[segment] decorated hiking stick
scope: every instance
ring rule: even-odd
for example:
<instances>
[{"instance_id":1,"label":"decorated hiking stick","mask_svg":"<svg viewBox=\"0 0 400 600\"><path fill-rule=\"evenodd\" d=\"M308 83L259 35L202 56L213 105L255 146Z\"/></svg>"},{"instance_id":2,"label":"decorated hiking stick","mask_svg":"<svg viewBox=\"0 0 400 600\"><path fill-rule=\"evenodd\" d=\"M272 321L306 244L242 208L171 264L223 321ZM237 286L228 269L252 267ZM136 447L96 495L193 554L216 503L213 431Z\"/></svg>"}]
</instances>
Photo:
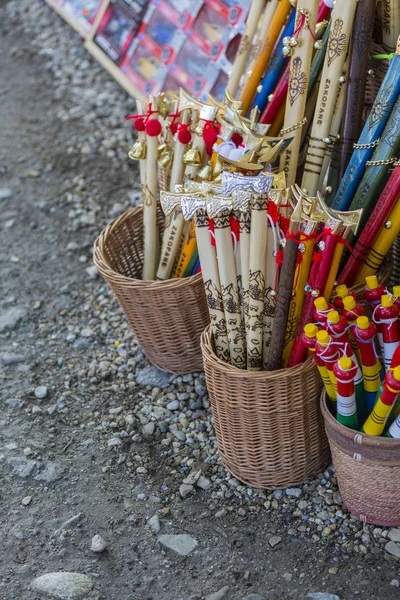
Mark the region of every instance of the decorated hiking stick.
<instances>
[{"instance_id":1,"label":"decorated hiking stick","mask_svg":"<svg viewBox=\"0 0 400 600\"><path fill-rule=\"evenodd\" d=\"M382 0L381 4L382 6L382 38L383 44L387 52L393 52L395 51L400 29L400 7L397 0Z\"/></svg>"},{"instance_id":2,"label":"decorated hiking stick","mask_svg":"<svg viewBox=\"0 0 400 600\"><path fill-rule=\"evenodd\" d=\"M371 413L362 428L362 431L369 435L379 436L383 433L388 418L400 392L400 367L397 367L393 370L389 370L386 374L382 386L381 392L377 396L376 402Z\"/></svg>"},{"instance_id":3,"label":"decorated hiking stick","mask_svg":"<svg viewBox=\"0 0 400 600\"><path fill-rule=\"evenodd\" d=\"M400 93L400 37L396 53L390 61L389 66L357 144L355 144L353 153L331 207L336 209L345 210L349 208L358 186L363 176L366 164L370 160L375 149L379 143L380 137L386 125L395 103Z\"/></svg>"},{"instance_id":4,"label":"decorated hiking stick","mask_svg":"<svg viewBox=\"0 0 400 600\"><path fill-rule=\"evenodd\" d=\"M282 260L282 253L279 249L279 237L280 237L278 200L281 195L277 196L277 200L273 201L274 192L270 191L269 195L268 210L268 219L269 223L267 241L267 256L265 285L264 304L263 354L263 369L267 369L273 326L274 327L276 291L278 274L278 270Z\"/></svg>"},{"instance_id":5,"label":"decorated hiking stick","mask_svg":"<svg viewBox=\"0 0 400 600\"><path fill-rule=\"evenodd\" d=\"M306 189L308 195L312 196L316 194L320 172L323 162L326 140L329 135L330 127L339 88L342 82L340 80L346 56L356 8L357 0L336 0L332 13L332 21L326 54L324 63L311 133L310 141L302 181L302 188Z\"/></svg>"},{"instance_id":6,"label":"decorated hiking stick","mask_svg":"<svg viewBox=\"0 0 400 600\"><path fill-rule=\"evenodd\" d=\"M185 220L189 221L193 219L195 224L197 244L202 271L202 275L205 288L206 297L212 326L217 356L226 363L230 363L230 355L225 316L221 290L221 286L216 255L215 248L211 243L211 239L209 229L209 219L206 210L206 200L200 196L180 194L176 194L179 198L181 206L182 214Z\"/></svg>"},{"instance_id":7,"label":"decorated hiking stick","mask_svg":"<svg viewBox=\"0 0 400 600\"><path fill-rule=\"evenodd\" d=\"M230 226L230 216L232 209L232 202L224 197L209 194L207 198L207 211L208 217L214 219L214 231L223 304L224 308L230 354L230 363L240 369L246 369L245 333L241 313L234 254Z\"/></svg>"},{"instance_id":8,"label":"decorated hiking stick","mask_svg":"<svg viewBox=\"0 0 400 600\"><path fill-rule=\"evenodd\" d=\"M340 136L339 134L345 107L347 83L340 86L331 123L329 130L329 134L325 141L325 152L323 162L319 176L318 187L319 190L325 189L326 194L331 195L332 192L327 181L325 186L324 184L328 171L332 178L332 170L335 169L335 174L338 174L339 168L339 161L338 152ZM346 64L342 72L342 77L346 77Z\"/></svg>"},{"instance_id":9,"label":"decorated hiking stick","mask_svg":"<svg viewBox=\"0 0 400 600\"><path fill-rule=\"evenodd\" d=\"M366 416L370 413L373 408L378 390L380 386L381 380L380 376L382 367L376 353L374 340L377 332L375 324L369 321L367 316L362 316L357 318L356 325L353 330L356 341L360 352L362 373L363 373L365 395L364 393L367 413L364 415L360 414L360 420L365 420Z\"/></svg>"},{"instance_id":10,"label":"decorated hiking stick","mask_svg":"<svg viewBox=\"0 0 400 600\"><path fill-rule=\"evenodd\" d=\"M241 92L247 84L248 79L251 75L255 64L263 48L264 41L267 36L271 21L279 4L279 0L267 0L261 20L256 39L251 50L251 53L246 70L245 76L243 78Z\"/></svg>"},{"instance_id":11,"label":"decorated hiking stick","mask_svg":"<svg viewBox=\"0 0 400 600\"><path fill-rule=\"evenodd\" d=\"M158 137L161 132L161 125L158 119L157 101L154 96L150 96L146 122L147 144L146 169L146 181L145 194L143 208L144 230L143 275L143 280L154 280L156 276L158 256L157 198L158 198L158 146L159 144Z\"/></svg>"},{"instance_id":12,"label":"decorated hiking stick","mask_svg":"<svg viewBox=\"0 0 400 600\"><path fill-rule=\"evenodd\" d=\"M160 260L157 272L157 279L167 279L170 277L173 267L181 242L184 226L184 220L178 203L173 213L169 214L165 224ZM180 124L184 127L177 132L176 137L170 182L170 192L175 193L175 185L182 185L185 166L183 162L183 156L186 150L187 144L187 138L184 133L189 122L190 116L190 111L186 109L182 111Z\"/></svg>"},{"instance_id":13,"label":"decorated hiking stick","mask_svg":"<svg viewBox=\"0 0 400 600\"><path fill-rule=\"evenodd\" d=\"M312 258L314 261L310 269L307 283L305 287L305 298L297 332L288 364L294 366L301 363L305 358L306 353L304 347L301 343L301 335L305 325L311 321L313 316L315 298L322 294L326 280L330 270L337 240L337 235L340 230L342 224L341 220L334 218L328 211L321 197L318 195L313 207L312 218L317 221L324 224L324 229L320 240L317 245L319 250Z\"/></svg>"},{"instance_id":14,"label":"decorated hiking stick","mask_svg":"<svg viewBox=\"0 0 400 600\"><path fill-rule=\"evenodd\" d=\"M252 100L266 67L279 34L285 22L292 5L290 4L289 0L280 0L277 8L271 21L269 29L264 41L262 49L255 63L247 83L242 92L240 99L243 103L242 110L243 114L246 114L251 104Z\"/></svg>"},{"instance_id":15,"label":"decorated hiking stick","mask_svg":"<svg viewBox=\"0 0 400 600\"><path fill-rule=\"evenodd\" d=\"M240 41L239 47L237 51L227 85L227 92L233 97L235 96L239 86L240 80L245 69L247 60L251 47L252 41L256 33L257 27L265 5L266 0L252 0L246 22L244 31Z\"/></svg>"},{"instance_id":16,"label":"decorated hiking stick","mask_svg":"<svg viewBox=\"0 0 400 600\"><path fill-rule=\"evenodd\" d=\"M347 320L336 311L332 311L328 314L325 327L332 339L332 340L337 346L342 354L351 358L354 363L357 367L355 378L355 386L357 407L360 414L365 414L365 393L364 389L363 376L356 357L353 350L349 335L347 331L348 327Z\"/></svg>"},{"instance_id":17,"label":"decorated hiking stick","mask_svg":"<svg viewBox=\"0 0 400 600\"><path fill-rule=\"evenodd\" d=\"M340 357L341 353L337 345L333 344L333 340L326 330L319 330L316 335L317 340L315 346L316 357L325 364L332 386L334 394L330 399L334 402L334 406L336 410L337 392L337 383L335 374L333 369L334 365Z\"/></svg>"},{"instance_id":18,"label":"decorated hiking stick","mask_svg":"<svg viewBox=\"0 0 400 600\"><path fill-rule=\"evenodd\" d=\"M272 184L273 174L268 177L264 175L264 193L258 194L253 193L251 203L251 223L249 277L249 310L247 344L247 356L248 370L261 370L263 365L263 342L264 320L265 293L267 270L268 226L268 192Z\"/></svg>"},{"instance_id":19,"label":"decorated hiking stick","mask_svg":"<svg viewBox=\"0 0 400 600\"><path fill-rule=\"evenodd\" d=\"M310 216L307 208L307 214L303 214L303 218L299 239L296 271L294 277L293 294L289 311L289 316L286 333L285 346L283 353L283 363L285 367L289 365L292 353L294 343L298 336L298 328L301 321L306 291L306 286L312 262L314 252L316 233L319 225L319 221ZM306 206L306 198L303 197L302 208Z\"/></svg>"},{"instance_id":20,"label":"decorated hiking stick","mask_svg":"<svg viewBox=\"0 0 400 600\"><path fill-rule=\"evenodd\" d=\"M395 167L369 218L352 251L339 277L339 281L352 286L358 278L358 274L363 267L380 233L383 233L386 239L386 229L390 229L393 224L398 222L390 219L389 215L400 199L400 162ZM372 253L370 259L371 267L374 268L374 254ZM384 256L378 261L378 267L381 263ZM391 226L384 226L389 222ZM386 246L388 251L390 246Z\"/></svg>"},{"instance_id":21,"label":"decorated hiking stick","mask_svg":"<svg viewBox=\"0 0 400 600\"><path fill-rule=\"evenodd\" d=\"M333 368L337 383L337 410L336 417L339 422L347 427L358 430L358 421L355 388L355 383L354 383L357 367L349 357L343 355L335 364Z\"/></svg>"},{"instance_id":22,"label":"decorated hiking stick","mask_svg":"<svg viewBox=\"0 0 400 600\"><path fill-rule=\"evenodd\" d=\"M362 283L366 276L375 274L381 265L389 250L400 231L400 200L398 200L396 205L390 213L386 222L382 228L377 238L368 254L360 271L355 281L355 284Z\"/></svg>"},{"instance_id":23,"label":"decorated hiking stick","mask_svg":"<svg viewBox=\"0 0 400 600\"><path fill-rule=\"evenodd\" d=\"M394 302L393 296L389 295L383 295L381 299L381 304L374 309L373 319L376 325L380 328L382 333L383 351L384 365L386 370L390 368L393 355L400 342L400 329L398 321L399 307Z\"/></svg>"},{"instance_id":24,"label":"decorated hiking stick","mask_svg":"<svg viewBox=\"0 0 400 600\"><path fill-rule=\"evenodd\" d=\"M285 240L283 259L276 298L276 302L274 323L272 331L270 347L267 365L267 371L278 370L281 366L283 353L285 342L285 337L292 297L293 285L298 253L298 246L297 237L300 232L302 213L302 201L300 198L291 216L290 220L288 233Z\"/></svg>"},{"instance_id":25,"label":"decorated hiking stick","mask_svg":"<svg viewBox=\"0 0 400 600\"><path fill-rule=\"evenodd\" d=\"M400 154L400 95L399 95L385 128L380 141L377 146L374 152L371 160L366 163L366 169L363 177L351 202L350 209L354 209L363 208L363 214L361 220L361 227L366 223L373 209L375 200L382 192L389 178L389 166L396 162Z\"/></svg>"},{"instance_id":26,"label":"decorated hiking stick","mask_svg":"<svg viewBox=\"0 0 400 600\"><path fill-rule=\"evenodd\" d=\"M323 382L327 394L330 401L336 404L336 394L327 368L322 358L316 353L315 346L316 346L318 329L316 325L311 322L304 327L304 331L302 335L302 342L307 349L312 353L314 361L315 362Z\"/></svg>"},{"instance_id":27,"label":"decorated hiking stick","mask_svg":"<svg viewBox=\"0 0 400 600\"><path fill-rule=\"evenodd\" d=\"M141 188L141 192L142 204L144 205L145 200L146 180L146 157L147 153L145 124L142 116L147 110L147 106L141 101L137 100L136 103L137 111L138 115L133 115L134 123L134 128L136 129L138 136L138 142L135 143L128 155L132 160L139 160L139 168Z\"/></svg>"},{"instance_id":28,"label":"decorated hiking stick","mask_svg":"<svg viewBox=\"0 0 400 600\"><path fill-rule=\"evenodd\" d=\"M289 52L293 52L290 64L290 71L284 125L281 135L290 134L293 138L290 145L281 155L280 167L285 173L288 187L295 183L300 146L302 127L305 123L304 118L310 69L315 39L315 30L318 7L318 0L298 0L297 5L295 30L286 47Z\"/></svg>"},{"instance_id":29,"label":"decorated hiking stick","mask_svg":"<svg viewBox=\"0 0 400 600\"><path fill-rule=\"evenodd\" d=\"M341 149L340 177L343 177L353 151L353 145L359 138L363 124L362 116L364 104L364 96L366 87L368 66L368 58L375 19L376 0L360 0L357 5L349 53L350 57L348 72L348 78L345 104L346 108L344 116L340 143Z\"/></svg>"},{"instance_id":30,"label":"decorated hiking stick","mask_svg":"<svg viewBox=\"0 0 400 600\"><path fill-rule=\"evenodd\" d=\"M278 82L282 74L286 67L288 61L288 57L282 51L284 47L282 40L286 38L290 38L293 34L294 30L296 15L296 10L292 10L287 22L281 33L276 45L275 51L268 64L267 70L261 83L262 88L258 93L253 103L253 106L257 106L261 112L263 112L269 100L269 96L273 93Z\"/></svg>"},{"instance_id":31,"label":"decorated hiking stick","mask_svg":"<svg viewBox=\"0 0 400 600\"><path fill-rule=\"evenodd\" d=\"M362 209L355 211L342 212L330 209L330 212L341 219L342 219L343 225L338 237L334 252L331 268L327 278L324 290L324 296L327 301L330 300L335 283L344 249L345 245L348 243L347 240L351 235L356 235L359 225L362 213Z\"/></svg>"}]
</instances>

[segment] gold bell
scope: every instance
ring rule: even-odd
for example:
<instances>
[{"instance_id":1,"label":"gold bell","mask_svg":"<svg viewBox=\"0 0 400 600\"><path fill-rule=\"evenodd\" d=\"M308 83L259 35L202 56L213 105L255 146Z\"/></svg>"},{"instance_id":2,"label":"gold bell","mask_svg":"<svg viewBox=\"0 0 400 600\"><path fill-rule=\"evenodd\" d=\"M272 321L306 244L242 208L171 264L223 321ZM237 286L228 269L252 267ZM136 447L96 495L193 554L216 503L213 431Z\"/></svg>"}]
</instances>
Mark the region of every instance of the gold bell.
<instances>
[{"instance_id":1,"label":"gold bell","mask_svg":"<svg viewBox=\"0 0 400 600\"><path fill-rule=\"evenodd\" d=\"M128 154L128 157L133 160L141 160L146 158L147 154L147 148L145 140L137 140L133 145L131 149Z\"/></svg>"},{"instance_id":2,"label":"gold bell","mask_svg":"<svg viewBox=\"0 0 400 600\"><path fill-rule=\"evenodd\" d=\"M163 143L158 146L158 156L159 156L165 153L168 149L168 145L165 143Z\"/></svg>"},{"instance_id":3,"label":"gold bell","mask_svg":"<svg viewBox=\"0 0 400 600\"><path fill-rule=\"evenodd\" d=\"M217 157L215 161L213 172L213 176L214 178L221 174L222 170L222 164L217 154Z\"/></svg>"},{"instance_id":4,"label":"gold bell","mask_svg":"<svg viewBox=\"0 0 400 600\"><path fill-rule=\"evenodd\" d=\"M201 163L201 155L199 150L195 147L190 147L184 154L183 159L183 163L188 166L193 166L195 167L200 165Z\"/></svg>"},{"instance_id":5,"label":"gold bell","mask_svg":"<svg viewBox=\"0 0 400 600\"><path fill-rule=\"evenodd\" d=\"M213 172L211 165L209 163L203 167L198 171L197 176L200 180L201 179L205 181L210 181L212 180Z\"/></svg>"},{"instance_id":6,"label":"gold bell","mask_svg":"<svg viewBox=\"0 0 400 600\"><path fill-rule=\"evenodd\" d=\"M173 159L173 153L171 150L167 150L159 156L157 161L159 166L165 169L166 170L170 169Z\"/></svg>"}]
</instances>

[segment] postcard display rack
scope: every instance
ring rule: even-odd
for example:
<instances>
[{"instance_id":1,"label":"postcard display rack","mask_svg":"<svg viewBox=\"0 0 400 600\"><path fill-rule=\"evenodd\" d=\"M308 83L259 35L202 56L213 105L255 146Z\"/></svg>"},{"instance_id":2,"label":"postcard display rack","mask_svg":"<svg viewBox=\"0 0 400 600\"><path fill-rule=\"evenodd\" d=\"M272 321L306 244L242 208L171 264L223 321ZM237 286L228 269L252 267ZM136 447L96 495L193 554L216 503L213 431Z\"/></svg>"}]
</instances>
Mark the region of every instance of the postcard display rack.
<instances>
[{"instance_id":1,"label":"postcard display rack","mask_svg":"<svg viewBox=\"0 0 400 600\"><path fill-rule=\"evenodd\" d=\"M251 0L46 0L84 39L86 48L119 83L129 94L140 100L162 91L172 95L181 87L205 101L209 92L217 99L222 99L250 5Z\"/></svg>"}]
</instances>

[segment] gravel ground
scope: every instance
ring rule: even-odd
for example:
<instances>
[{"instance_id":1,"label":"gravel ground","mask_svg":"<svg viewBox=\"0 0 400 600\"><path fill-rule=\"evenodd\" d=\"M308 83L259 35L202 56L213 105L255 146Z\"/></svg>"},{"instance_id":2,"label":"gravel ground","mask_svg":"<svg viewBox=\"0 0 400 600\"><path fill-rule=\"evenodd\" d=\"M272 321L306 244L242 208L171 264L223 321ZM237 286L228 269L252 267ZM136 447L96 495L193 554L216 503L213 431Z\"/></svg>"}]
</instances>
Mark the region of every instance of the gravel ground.
<instances>
[{"instance_id":1,"label":"gravel ground","mask_svg":"<svg viewBox=\"0 0 400 600\"><path fill-rule=\"evenodd\" d=\"M332 466L302 487L270 493L246 487L226 472L220 463L203 372L175 378L149 367L112 295L91 262L92 242L108 221L139 202L137 169L126 157L132 135L124 120L135 104L86 53L79 38L41 0L20 0L0 3L1 31L0 114L3 140L0 147L1 269L0 322L0 472L2 484L0 491L0 600L33 600L41 598L83 598L111 600L247 600L400 598L400 532L361 524L343 509Z\"/></svg>"}]
</instances>

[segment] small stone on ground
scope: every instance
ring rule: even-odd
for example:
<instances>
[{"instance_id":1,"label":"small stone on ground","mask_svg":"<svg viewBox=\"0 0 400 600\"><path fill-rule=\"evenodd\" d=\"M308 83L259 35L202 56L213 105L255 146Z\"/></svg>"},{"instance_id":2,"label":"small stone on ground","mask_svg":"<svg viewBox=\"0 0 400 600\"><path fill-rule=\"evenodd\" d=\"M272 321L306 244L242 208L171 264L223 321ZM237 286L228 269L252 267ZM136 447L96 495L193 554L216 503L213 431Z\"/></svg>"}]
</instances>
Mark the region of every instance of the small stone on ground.
<instances>
[{"instance_id":1,"label":"small stone on ground","mask_svg":"<svg viewBox=\"0 0 400 600\"><path fill-rule=\"evenodd\" d=\"M81 599L93 589L93 582L90 577L76 572L55 572L45 574L35 579L31 585L32 589L38 592L59 600L77 600Z\"/></svg>"},{"instance_id":2,"label":"small stone on ground","mask_svg":"<svg viewBox=\"0 0 400 600\"><path fill-rule=\"evenodd\" d=\"M174 551L182 556L186 556L190 554L197 546L197 542L194 538L187 534L178 534L176 535L164 535L159 538L159 542L164 546Z\"/></svg>"}]
</instances>

